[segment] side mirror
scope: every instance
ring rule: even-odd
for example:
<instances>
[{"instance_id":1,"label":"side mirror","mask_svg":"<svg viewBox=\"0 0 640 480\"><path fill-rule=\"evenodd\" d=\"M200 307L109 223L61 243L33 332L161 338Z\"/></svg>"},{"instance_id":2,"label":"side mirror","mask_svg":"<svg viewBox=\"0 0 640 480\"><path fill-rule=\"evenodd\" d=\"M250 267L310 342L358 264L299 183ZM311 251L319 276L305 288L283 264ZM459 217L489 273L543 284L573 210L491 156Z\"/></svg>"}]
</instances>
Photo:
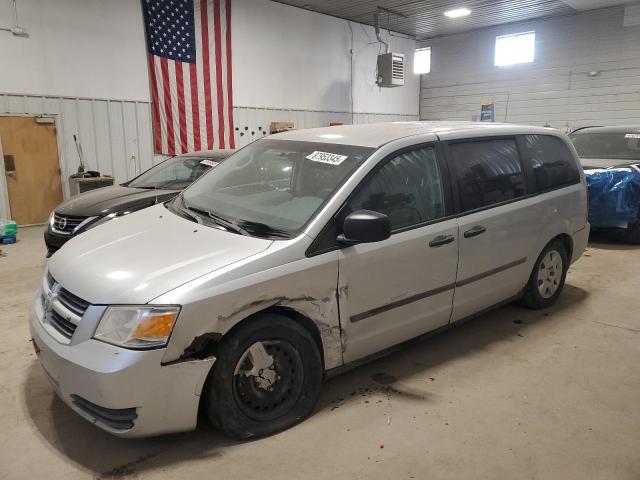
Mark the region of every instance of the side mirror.
<instances>
[{"instance_id":1,"label":"side mirror","mask_svg":"<svg viewBox=\"0 0 640 480\"><path fill-rule=\"evenodd\" d=\"M391 231L390 222L388 216L378 212L366 210L359 210L348 215L345 219L343 225L343 234L339 235L337 239L340 243L348 244L367 243L382 241L390 237Z\"/></svg>"}]
</instances>

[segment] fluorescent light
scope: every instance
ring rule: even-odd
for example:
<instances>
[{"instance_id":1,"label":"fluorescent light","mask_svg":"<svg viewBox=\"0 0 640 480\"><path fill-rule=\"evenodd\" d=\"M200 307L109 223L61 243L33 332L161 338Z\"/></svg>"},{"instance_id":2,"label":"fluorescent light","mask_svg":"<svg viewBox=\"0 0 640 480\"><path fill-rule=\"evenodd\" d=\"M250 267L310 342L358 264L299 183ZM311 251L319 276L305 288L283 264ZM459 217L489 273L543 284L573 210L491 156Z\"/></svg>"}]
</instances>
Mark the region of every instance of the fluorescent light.
<instances>
[{"instance_id":1,"label":"fluorescent light","mask_svg":"<svg viewBox=\"0 0 640 480\"><path fill-rule=\"evenodd\" d=\"M457 18L469 15L471 12L469 9L465 8L460 8L451 10L444 12L444 15L450 18Z\"/></svg>"}]
</instances>

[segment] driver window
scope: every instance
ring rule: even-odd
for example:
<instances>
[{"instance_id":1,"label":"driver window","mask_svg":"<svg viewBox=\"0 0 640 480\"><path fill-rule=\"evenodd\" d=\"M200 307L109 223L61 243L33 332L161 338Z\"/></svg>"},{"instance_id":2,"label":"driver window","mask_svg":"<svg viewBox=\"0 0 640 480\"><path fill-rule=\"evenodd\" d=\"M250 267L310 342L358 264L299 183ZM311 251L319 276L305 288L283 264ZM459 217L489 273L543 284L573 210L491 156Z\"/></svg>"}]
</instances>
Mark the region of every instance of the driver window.
<instances>
[{"instance_id":1,"label":"driver window","mask_svg":"<svg viewBox=\"0 0 640 480\"><path fill-rule=\"evenodd\" d=\"M392 231L427 222L444 216L444 207L442 181L434 150L431 146L401 154L389 160L364 182L349 203L349 211L370 210L385 214L389 217Z\"/></svg>"}]
</instances>

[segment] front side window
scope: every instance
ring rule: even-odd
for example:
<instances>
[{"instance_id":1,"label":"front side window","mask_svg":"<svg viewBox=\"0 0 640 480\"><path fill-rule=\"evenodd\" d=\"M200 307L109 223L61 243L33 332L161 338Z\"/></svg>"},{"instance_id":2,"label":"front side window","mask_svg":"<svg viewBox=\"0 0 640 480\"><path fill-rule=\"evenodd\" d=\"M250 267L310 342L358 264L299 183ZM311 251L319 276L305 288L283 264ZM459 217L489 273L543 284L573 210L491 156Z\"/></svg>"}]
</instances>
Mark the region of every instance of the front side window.
<instances>
[{"instance_id":1,"label":"front side window","mask_svg":"<svg viewBox=\"0 0 640 480\"><path fill-rule=\"evenodd\" d=\"M206 172L214 165L217 160L211 160L200 157L173 157L153 167L140 175L127 184L127 186L136 188L161 189L168 189L177 190L185 188Z\"/></svg>"},{"instance_id":2,"label":"front side window","mask_svg":"<svg viewBox=\"0 0 640 480\"><path fill-rule=\"evenodd\" d=\"M444 215L444 205L441 175L433 147L427 147L400 154L387 161L370 177L359 187L348 206L348 212L360 210L370 210L385 214L389 217L392 231L434 220Z\"/></svg>"},{"instance_id":3,"label":"front side window","mask_svg":"<svg viewBox=\"0 0 640 480\"><path fill-rule=\"evenodd\" d=\"M633 129L626 132L599 132L589 133L588 131L572 134L570 137L575 147L580 158L585 159L602 159L625 160L640 160L640 130Z\"/></svg>"},{"instance_id":4,"label":"front side window","mask_svg":"<svg viewBox=\"0 0 640 480\"><path fill-rule=\"evenodd\" d=\"M467 211L510 200L525 195L525 182L515 139L496 139L452 144L450 148L457 183L463 211Z\"/></svg>"},{"instance_id":5,"label":"front side window","mask_svg":"<svg viewBox=\"0 0 640 480\"><path fill-rule=\"evenodd\" d=\"M525 149L533 168L536 186L538 191L575 183L579 180L579 175L577 167L572 154L564 143L559 139L555 137L546 135L524 135L524 141Z\"/></svg>"},{"instance_id":6,"label":"front side window","mask_svg":"<svg viewBox=\"0 0 640 480\"><path fill-rule=\"evenodd\" d=\"M227 224L231 223L237 231L257 236L290 237L302 229L374 150L373 148L338 144L270 139L265 138L257 141L238 151L190 187L184 191L180 201L186 209L202 216L217 219Z\"/></svg>"}]
</instances>

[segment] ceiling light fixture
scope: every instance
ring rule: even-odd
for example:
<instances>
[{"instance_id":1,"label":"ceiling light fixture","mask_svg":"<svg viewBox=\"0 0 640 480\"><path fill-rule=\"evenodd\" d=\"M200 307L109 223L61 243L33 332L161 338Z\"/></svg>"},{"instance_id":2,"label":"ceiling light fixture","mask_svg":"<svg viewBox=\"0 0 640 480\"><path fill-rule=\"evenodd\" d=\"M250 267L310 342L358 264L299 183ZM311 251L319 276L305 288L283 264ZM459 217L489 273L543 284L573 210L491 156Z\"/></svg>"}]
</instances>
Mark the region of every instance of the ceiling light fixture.
<instances>
[{"instance_id":1,"label":"ceiling light fixture","mask_svg":"<svg viewBox=\"0 0 640 480\"><path fill-rule=\"evenodd\" d=\"M449 18L457 18L469 15L471 12L469 9L465 8L459 8L451 10L443 12L445 13L443 14Z\"/></svg>"}]
</instances>

